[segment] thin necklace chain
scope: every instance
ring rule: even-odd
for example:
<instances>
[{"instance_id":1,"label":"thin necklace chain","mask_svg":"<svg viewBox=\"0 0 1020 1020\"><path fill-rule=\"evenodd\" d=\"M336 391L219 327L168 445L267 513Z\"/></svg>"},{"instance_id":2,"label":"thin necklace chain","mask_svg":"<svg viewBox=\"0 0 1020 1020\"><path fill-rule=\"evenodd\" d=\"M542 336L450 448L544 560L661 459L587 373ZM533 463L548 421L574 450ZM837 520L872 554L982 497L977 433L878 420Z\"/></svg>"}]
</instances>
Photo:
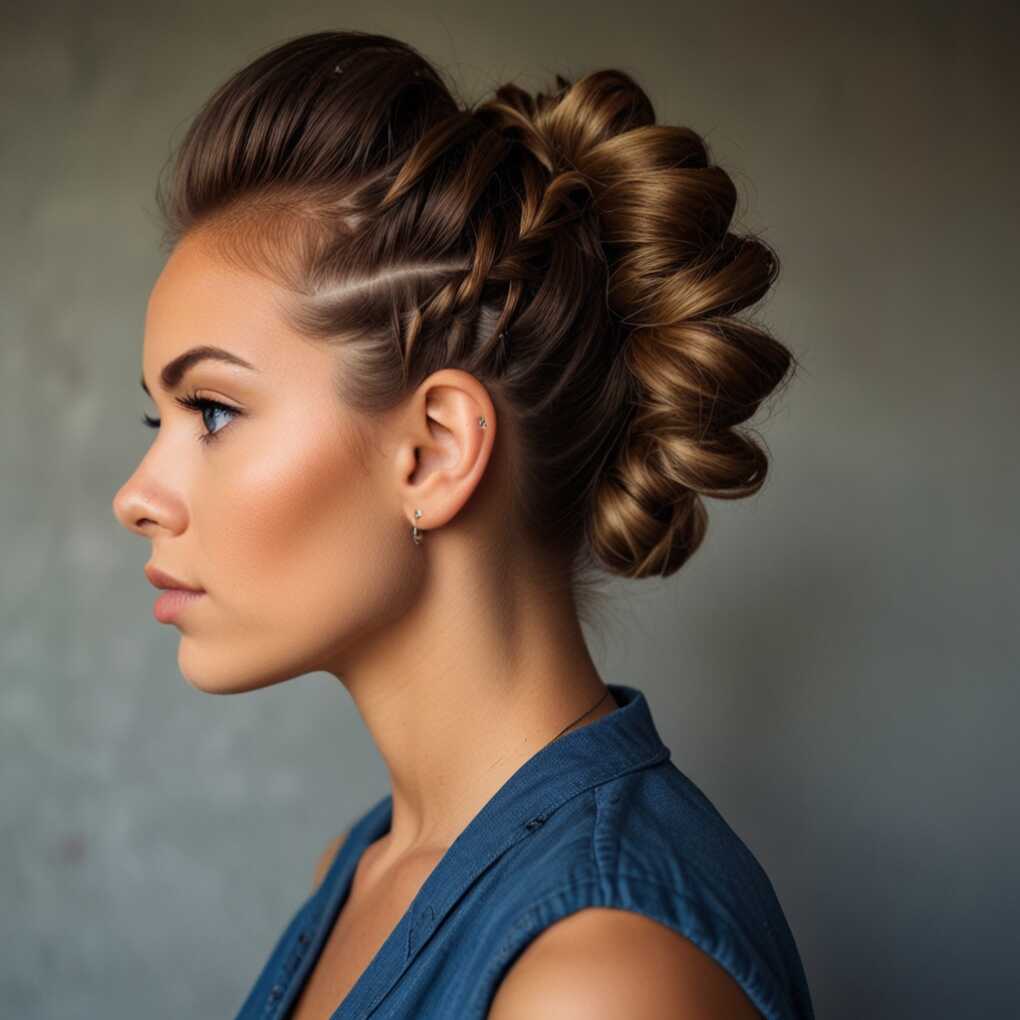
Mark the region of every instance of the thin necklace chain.
<instances>
[{"instance_id":1,"label":"thin necklace chain","mask_svg":"<svg viewBox=\"0 0 1020 1020\"><path fill-rule=\"evenodd\" d=\"M566 727L555 737L540 749L541 750L548 746L564 734L568 730L578 722L597 708L609 696L610 692L608 687L598 702L590 708Z\"/></svg>"}]
</instances>

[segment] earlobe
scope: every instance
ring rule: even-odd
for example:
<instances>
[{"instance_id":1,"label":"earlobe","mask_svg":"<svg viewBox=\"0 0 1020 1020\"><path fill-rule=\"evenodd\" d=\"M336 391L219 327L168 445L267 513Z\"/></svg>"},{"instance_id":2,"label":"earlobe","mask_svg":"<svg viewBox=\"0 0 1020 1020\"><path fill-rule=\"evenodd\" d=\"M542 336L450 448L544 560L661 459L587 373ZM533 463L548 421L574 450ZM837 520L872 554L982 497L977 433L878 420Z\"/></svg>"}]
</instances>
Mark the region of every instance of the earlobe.
<instances>
[{"instance_id":1,"label":"earlobe","mask_svg":"<svg viewBox=\"0 0 1020 1020\"><path fill-rule=\"evenodd\" d=\"M409 532L416 545L423 544L424 531L437 529L452 519L468 501L484 475L493 449L492 438L485 433L494 433L493 404L485 387L471 374L458 369L444 369L432 374L422 384L409 407L412 418L411 433L403 438L413 452L411 470L401 469L405 511L415 514ZM424 527L419 525L419 518L423 518Z\"/></svg>"},{"instance_id":2,"label":"earlobe","mask_svg":"<svg viewBox=\"0 0 1020 1020\"><path fill-rule=\"evenodd\" d=\"M419 528L416 524L412 524L411 529L411 536L416 545L422 545L424 530ZM478 419L479 428L483 429L487 428L487 419L481 415ZM423 511L419 508L414 508L414 517L416 521L423 516Z\"/></svg>"}]
</instances>

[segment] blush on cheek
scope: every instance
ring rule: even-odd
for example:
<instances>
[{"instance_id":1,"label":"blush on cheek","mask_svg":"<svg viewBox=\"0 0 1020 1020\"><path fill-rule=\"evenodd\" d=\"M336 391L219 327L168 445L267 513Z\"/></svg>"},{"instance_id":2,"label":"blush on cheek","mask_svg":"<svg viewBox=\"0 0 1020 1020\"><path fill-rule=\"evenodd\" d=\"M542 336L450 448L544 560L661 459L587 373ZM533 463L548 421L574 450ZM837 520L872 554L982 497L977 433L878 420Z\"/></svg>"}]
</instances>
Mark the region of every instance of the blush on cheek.
<instances>
[{"instance_id":1,"label":"blush on cheek","mask_svg":"<svg viewBox=\"0 0 1020 1020\"><path fill-rule=\"evenodd\" d=\"M373 499L354 454L335 439L305 431L247 461L243 474L230 485L236 496L238 512L229 525L226 548L232 561L231 570L268 610L281 600L298 597L303 601L315 592L302 593L302 588L314 587L315 565L325 559L335 561L341 549L351 550L352 523L371 515Z\"/></svg>"},{"instance_id":2,"label":"blush on cheek","mask_svg":"<svg viewBox=\"0 0 1020 1020\"><path fill-rule=\"evenodd\" d=\"M222 596L210 640L219 643L221 654L233 654L235 671L249 670L252 676L282 678L319 668L323 657L374 626L381 616L399 610L401 577L408 569L407 556L416 551L398 513L387 511L354 445L333 435L313 431L291 435L286 444L266 439L258 456L251 456L251 445L234 472L218 464L223 473L214 484L217 492L230 494L230 508L220 506L200 523L211 566L210 587L214 579ZM406 551L398 544L406 537Z\"/></svg>"}]
</instances>

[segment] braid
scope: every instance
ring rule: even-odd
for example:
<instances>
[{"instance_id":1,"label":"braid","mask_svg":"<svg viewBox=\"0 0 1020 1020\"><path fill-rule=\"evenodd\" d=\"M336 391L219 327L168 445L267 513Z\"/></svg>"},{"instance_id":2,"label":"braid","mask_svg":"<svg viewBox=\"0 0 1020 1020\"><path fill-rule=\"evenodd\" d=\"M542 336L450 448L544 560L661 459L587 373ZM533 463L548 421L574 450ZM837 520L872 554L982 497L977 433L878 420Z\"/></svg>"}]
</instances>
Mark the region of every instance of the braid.
<instances>
[{"instance_id":1,"label":"braid","mask_svg":"<svg viewBox=\"0 0 1020 1020\"><path fill-rule=\"evenodd\" d=\"M571 81L557 75L555 91L532 95L509 82L473 108L457 101L441 73L411 46L389 37L357 32L324 32L296 38L262 55L217 89L190 127L175 160L169 188L157 198L166 220L165 246L193 230L208 230L226 257L281 281L289 297L283 314L297 333L336 347L336 391L342 403L369 416L395 406L434 371L458 367L482 381L514 435L512 513L516 527L542 550L568 557L578 580L589 564L629 577L672 573L699 547L707 528L703 497L736 498L758 490L768 462L756 440L738 428L785 377L793 355L763 328L736 315L765 294L776 276L779 260L762 240L729 232L736 190L693 129L656 123L651 100L628 74L611 68Z\"/></svg>"}]
</instances>

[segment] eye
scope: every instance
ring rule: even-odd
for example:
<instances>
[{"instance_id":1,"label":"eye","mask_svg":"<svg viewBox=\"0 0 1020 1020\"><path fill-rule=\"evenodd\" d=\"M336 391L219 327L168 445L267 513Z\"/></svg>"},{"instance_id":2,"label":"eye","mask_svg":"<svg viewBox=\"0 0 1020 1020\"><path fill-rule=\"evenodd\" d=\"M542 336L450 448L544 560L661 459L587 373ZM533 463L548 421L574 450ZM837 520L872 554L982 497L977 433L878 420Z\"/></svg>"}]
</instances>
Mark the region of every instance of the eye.
<instances>
[{"instance_id":1,"label":"eye","mask_svg":"<svg viewBox=\"0 0 1020 1020\"><path fill-rule=\"evenodd\" d=\"M239 410L219 402L199 397L192 393L182 397L174 398L178 404L201 415L207 431L196 437L203 443L212 442L223 429L210 429L207 423L206 415L224 414L229 416L227 421L242 414ZM155 419L145 414L141 420L150 428L159 428L161 424L160 419Z\"/></svg>"}]
</instances>

